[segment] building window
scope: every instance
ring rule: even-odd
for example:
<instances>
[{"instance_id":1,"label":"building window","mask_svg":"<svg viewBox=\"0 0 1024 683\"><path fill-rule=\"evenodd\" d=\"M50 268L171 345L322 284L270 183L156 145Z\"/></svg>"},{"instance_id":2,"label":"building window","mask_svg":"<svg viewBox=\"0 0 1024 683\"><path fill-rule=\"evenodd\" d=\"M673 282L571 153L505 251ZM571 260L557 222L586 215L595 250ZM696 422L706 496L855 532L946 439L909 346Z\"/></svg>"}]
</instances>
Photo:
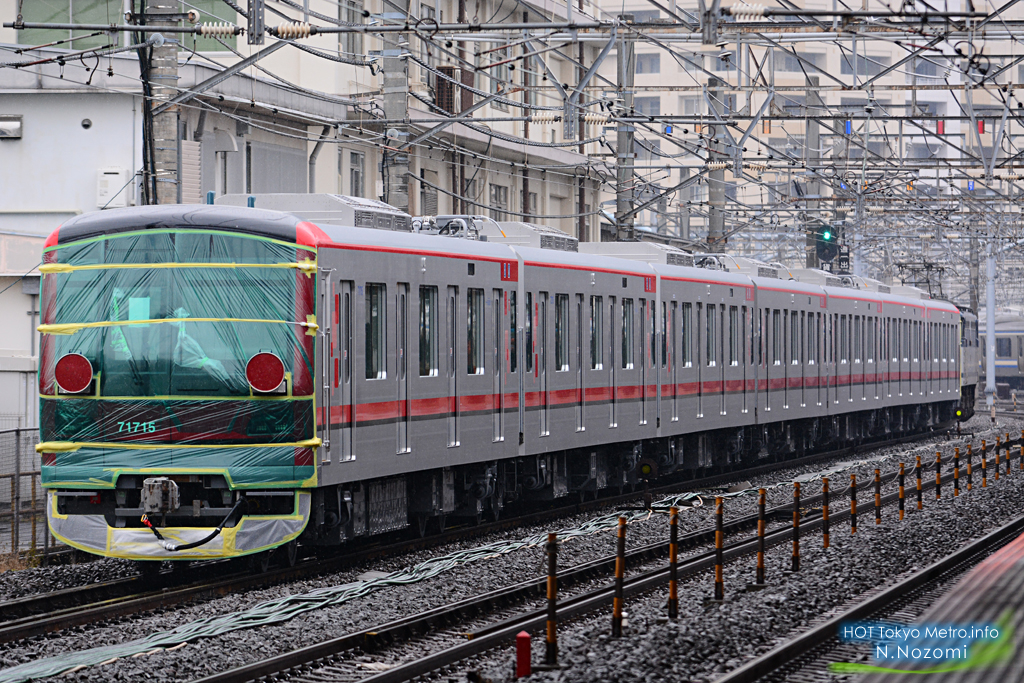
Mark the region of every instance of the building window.
<instances>
[{"instance_id":1,"label":"building window","mask_svg":"<svg viewBox=\"0 0 1024 683\"><path fill-rule=\"evenodd\" d=\"M419 376L436 376L438 372L437 315L437 301L438 291L436 286L422 286L418 289L420 294L419 309Z\"/></svg>"},{"instance_id":2,"label":"building window","mask_svg":"<svg viewBox=\"0 0 1024 683\"><path fill-rule=\"evenodd\" d=\"M637 114L648 116L656 116L660 115L660 96L650 96L648 97L636 97L634 100L634 109Z\"/></svg>"},{"instance_id":3,"label":"building window","mask_svg":"<svg viewBox=\"0 0 1024 683\"><path fill-rule=\"evenodd\" d=\"M570 369L569 362L569 298L567 294L555 294L556 309L555 332L555 371L566 371Z\"/></svg>"},{"instance_id":4,"label":"building window","mask_svg":"<svg viewBox=\"0 0 1024 683\"><path fill-rule=\"evenodd\" d=\"M497 221L506 221L508 208L508 187L500 185L489 184L489 207L490 217Z\"/></svg>"},{"instance_id":5,"label":"building window","mask_svg":"<svg viewBox=\"0 0 1024 683\"><path fill-rule=\"evenodd\" d=\"M660 18L660 10L632 10L628 12L633 15L633 23L648 23L656 21Z\"/></svg>"},{"instance_id":6,"label":"building window","mask_svg":"<svg viewBox=\"0 0 1024 683\"><path fill-rule=\"evenodd\" d=\"M878 75L891 64L889 56L871 56L857 55L856 62L856 72L858 76L874 76ZM840 58L841 74L848 75L852 75L854 62L852 54L843 53Z\"/></svg>"},{"instance_id":7,"label":"building window","mask_svg":"<svg viewBox=\"0 0 1024 683\"><path fill-rule=\"evenodd\" d=\"M349 195L355 197L364 197L365 189L364 185L365 181L365 154L361 152L349 152Z\"/></svg>"},{"instance_id":8,"label":"building window","mask_svg":"<svg viewBox=\"0 0 1024 683\"><path fill-rule=\"evenodd\" d=\"M660 53L648 53L646 54L640 54L636 55L636 74L656 74L660 73Z\"/></svg>"},{"instance_id":9,"label":"building window","mask_svg":"<svg viewBox=\"0 0 1024 683\"><path fill-rule=\"evenodd\" d=\"M339 19L343 22L350 24L364 24L364 0L339 0ZM342 52L362 56L364 51L363 34L356 32L339 34L339 48Z\"/></svg>"},{"instance_id":10,"label":"building window","mask_svg":"<svg viewBox=\"0 0 1024 683\"><path fill-rule=\"evenodd\" d=\"M385 355L386 341L385 334L386 308L386 286L382 284L366 284L365 289L365 379L384 379L386 375L386 359Z\"/></svg>"},{"instance_id":11,"label":"building window","mask_svg":"<svg viewBox=\"0 0 1024 683\"><path fill-rule=\"evenodd\" d=\"M467 299L467 374L484 374L484 293L483 289L469 289Z\"/></svg>"},{"instance_id":12,"label":"building window","mask_svg":"<svg viewBox=\"0 0 1024 683\"><path fill-rule=\"evenodd\" d=\"M497 93L500 91L508 89L509 81L509 48L500 48L482 57L482 66L494 65L484 69L489 75L491 93ZM493 101L491 105L497 109L504 110L508 110L508 105L498 101Z\"/></svg>"}]
</instances>

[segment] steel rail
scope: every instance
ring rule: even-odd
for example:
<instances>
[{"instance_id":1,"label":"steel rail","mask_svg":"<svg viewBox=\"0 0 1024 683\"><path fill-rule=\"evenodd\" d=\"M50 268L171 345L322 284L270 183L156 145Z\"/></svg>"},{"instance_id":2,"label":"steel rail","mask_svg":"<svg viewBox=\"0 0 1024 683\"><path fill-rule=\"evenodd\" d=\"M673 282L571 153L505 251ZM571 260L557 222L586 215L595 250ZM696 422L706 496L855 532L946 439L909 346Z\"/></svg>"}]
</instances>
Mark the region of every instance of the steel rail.
<instances>
[{"instance_id":1,"label":"steel rail","mask_svg":"<svg viewBox=\"0 0 1024 683\"><path fill-rule=\"evenodd\" d=\"M438 535L349 551L340 556L305 562L256 575L242 572L212 581L182 586L173 584L173 575L163 575L157 590L139 593L143 579L134 577L8 601L0 609L0 644L104 620L113 619L194 601L214 598L235 592L268 586L341 570L375 559L390 557L477 537L490 533L548 521L565 515L589 511L636 500L640 493L636 491L512 517L499 521L453 529ZM653 493L674 492L712 488L735 481L739 476L751 476L855 454L859 451L921 440L937 434L930 432L901 437L867 445L845 447L831 451L681 482L664 484L648 489ZM730 532L756 524L756 517L751 515L730 522ZM713 530L705 530L686 537L688 543L704 543L713 538ZM791 505L772 509L771 515L790 515ZM805 507L820 502L820 495L805 497Z\"/></svg>"},{"instance_id":2,"label":"steel rail","mask_svg":"<svg viewBox=\"0 0 1024 683\"><path fill-rule=\"evenodd\" d=\"M307 667L355 648L374 650L401 643L442 627L529 599L543 595L546 577L527 581L374 627L356 632L201 679L198 683L241 683L279 674L297 667ZM467 642L364 679L361 683L399 683L453 664L512 640L519 631L541 628L547 618L546 609L537 609L488 626L467 634ZM611 603L615 586L608 584L597 589L562 601L557 608L558 619L577 617ZM561 589L591 579L598 575L610 576L614 569L615 556L607 556L560 574L558 580ZM668 581L668 566L651 570L626 580L624 590L627 596L651 590ZM714 551L705 551L680 562L678 566L679 577L689 577L711 568L715 561ZM668 555L668 540L643 546L626 554L629 564L653 560ZM726 546L724 556L727 561L755 552L759 539L753 537ZM679 544L689 548L712 542L715 532L714 526L684 535ZM783 526L765 533L765 544L769 548L786 542L792 537L793 527ZM757 515L747 515L726 524L726 531L731 533L754 526ZM792 512L793 504L784 504L767 511L767 519L788 519ZM819 512L815 511L803 518L801 525L804 531L819 529L823 522ZM804 497L801 509L821 503L822 495ZM829 521L839 521L849 518L850 510L833 511ZM882 505L897 502L898 491L882 496ZM935 481L923 482L922 490L933 490ZM845 489L837 489L831 493L837 498Z\"/></svg>"},{"instance_id":3,"label":"steel rail","mask_svg":"<svg viewBox=\"0 0 1024 683\"><path fill-rule=\"evenodd\" d=\"M752 683L822 646L837 640L838 627L844 622L866 620L900 601L910 592L920 590L931 584L944 580L944 576L961 565L975 563L1014 538L1024 529L1024 516L1014 520L888 588L754 660L716 680L716 683Z\"/></svg>"}]
</instances>

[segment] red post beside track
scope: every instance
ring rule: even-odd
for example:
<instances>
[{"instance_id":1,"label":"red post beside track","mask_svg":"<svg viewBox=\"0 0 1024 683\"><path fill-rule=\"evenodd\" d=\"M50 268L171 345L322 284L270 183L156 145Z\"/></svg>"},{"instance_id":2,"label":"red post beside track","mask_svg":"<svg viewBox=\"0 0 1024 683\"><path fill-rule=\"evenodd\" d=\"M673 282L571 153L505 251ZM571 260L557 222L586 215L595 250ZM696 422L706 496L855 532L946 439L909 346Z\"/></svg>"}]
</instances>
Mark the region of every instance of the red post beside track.
<instances>
[{"instance_id":1,"label":"red post beside track","mask_svg":"<svg viewBox=\"0 0 1024 683\"><path fill-rule=\"evenodd\" d=\"M982 487L985 488L987 487L987 460L986 456L987 450L987 445L985 440L982 440L981 464L982 470Z\"/></svg>"},{"instance_id":2,"label":"red post beside track","mask_svg":"<svg viewBox=\"0 0 1024 683\"><path fill-rule=\"evenodd\" d=\"M516 679L532 675L532 665L531 638L530 633L526 631L522 631L516 635Z\"/></svg>"},{"instance_id":3,"label":"red post beside track","mask_svg":"<svg viewBox=\"0 0 1024 683\"><path fill-rule=\"evenodd\" d=\"M935 468L936 494L936 500L941 500L941 452L937 451L936 454Z\"/></svg>"}]
</instances>

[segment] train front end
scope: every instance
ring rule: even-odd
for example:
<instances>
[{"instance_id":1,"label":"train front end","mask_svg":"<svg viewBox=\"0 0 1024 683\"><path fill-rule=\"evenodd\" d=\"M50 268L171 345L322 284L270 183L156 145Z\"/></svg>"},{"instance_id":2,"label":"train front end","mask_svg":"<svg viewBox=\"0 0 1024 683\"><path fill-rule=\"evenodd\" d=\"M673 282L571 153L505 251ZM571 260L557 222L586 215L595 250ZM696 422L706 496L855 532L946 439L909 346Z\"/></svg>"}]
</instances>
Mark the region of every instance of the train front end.
<instances>
[{"instance_id":1,"label":"train front end","mask_svg":"<svg viewBox=\"0 0 1024 683\"><path fill-rule=\"evenodd\" d=\"M41 471L51 532L58 540L89 553L138 560L223 558L263 552L297 539L309 521L311 490L316 486L313 360L315 333L315 227L285 214L219 207L145 207L87 214L65 224L47 240L43 266L39 383Z\"/></svg>"}]
</instances>

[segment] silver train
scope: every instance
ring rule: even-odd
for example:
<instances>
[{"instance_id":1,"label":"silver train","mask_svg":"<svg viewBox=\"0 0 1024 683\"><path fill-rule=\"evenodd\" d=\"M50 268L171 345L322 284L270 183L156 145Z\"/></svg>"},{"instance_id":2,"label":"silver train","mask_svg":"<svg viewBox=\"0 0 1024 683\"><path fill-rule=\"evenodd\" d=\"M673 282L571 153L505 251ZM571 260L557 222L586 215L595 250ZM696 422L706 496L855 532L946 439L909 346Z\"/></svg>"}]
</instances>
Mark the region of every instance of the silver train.
<instances>
[{"instance_id":1,"label":"silver train","mask_svg":"<svg viewBox=\"0 0 1024 683\"><path fill-rule=\"evenodd\" d=\"M515 500L581 497L632 487L646 479L782 459L827 446L931 429L972 414L977 377L977 335L974 315L913 288L897 288L805 270L783 280L777 267L736 259L710 259L713 269L694 267L691 254L652 243L581 243L552 228L521 223L499 223L473 215L415 219L413 233L321 225L328 239L318 245L320 319L334 321L332 347L318 355L318 377L340 360L340 370L320 396L319 496L315 503L341 524L314 527L307 537L323 544L414 523L425 529L450 515L495 516Z\"/></svg>"},{"instance_id":2,"label":"silver train","mask_svg":"<svg viewBox=\"0 0 1024 683\"><path fill-rule=\"evenodd\" d=\"M240 321L258 331L305 325L279 339L285 353L215 357L210 343L201 362L189 366L176 355L158 358L175 378L210 367L245 368L236 402L193 397L187 405L226 415L215 445L203 446L162 416L145 414L140 433L67 436L79 411L117 401L87 372L77 394L64 385L78 378L88 335L60 336L60 324L46 335L53 360L80 362L56 369L59 388L49 391L42 458L51 494L50 524L64 541L92 552L141 560L255 554L285 544L330 545L413 526L425 533L457 517L496 517L517 501L591 497L642 485L644 481L781 460L814 450L936 429L973 412L978 367L977 322L973 314L918 290L719 255L700 255L653 243L582 243L550 227L467 216L413 218L379 202L335 196L256 195L256 209L245 208L248 196L219 197L216 205L126 209L71 221L51 236L47 292L97 267L66 262L100 235L141 241L151 235L201 233L213 245L244 235L283 253L269 266L283 272L278 307L297 318ZM249 299L234 300L222 319L152 311L147 297L145 312L89 324L74 310L47 322L155 331L188 323L193 336L241 315ZM136 521L142 478L156 472L177 483L187 504L166 511L170 526L160 530L183 546L169 550ZM294 413L274 411L280 444L258 430L246 435L237 405L260 417L279 404ZM180 278L214 278L210 266L188 262L159 264ZM275 280L266 274L230 291L272 297ZM168 396L140 394L132 404L137 412L167 410ZM248 373L258 359L268 369L296 368L288 380ZM115 260L103 266L107 279L134 274ZM226 513L224 533L211 543L208 527ZM117 360L112 350L102 360L108 386ZM98 469L88 483L79 483L85 463ZM199 281L213 306L220 289ZM118 458L120 477L111 478L111 458ZM154 444L134 449L125 439ZM110 246L108 260L124 257Z\"/></svg>"}]
</instances>

